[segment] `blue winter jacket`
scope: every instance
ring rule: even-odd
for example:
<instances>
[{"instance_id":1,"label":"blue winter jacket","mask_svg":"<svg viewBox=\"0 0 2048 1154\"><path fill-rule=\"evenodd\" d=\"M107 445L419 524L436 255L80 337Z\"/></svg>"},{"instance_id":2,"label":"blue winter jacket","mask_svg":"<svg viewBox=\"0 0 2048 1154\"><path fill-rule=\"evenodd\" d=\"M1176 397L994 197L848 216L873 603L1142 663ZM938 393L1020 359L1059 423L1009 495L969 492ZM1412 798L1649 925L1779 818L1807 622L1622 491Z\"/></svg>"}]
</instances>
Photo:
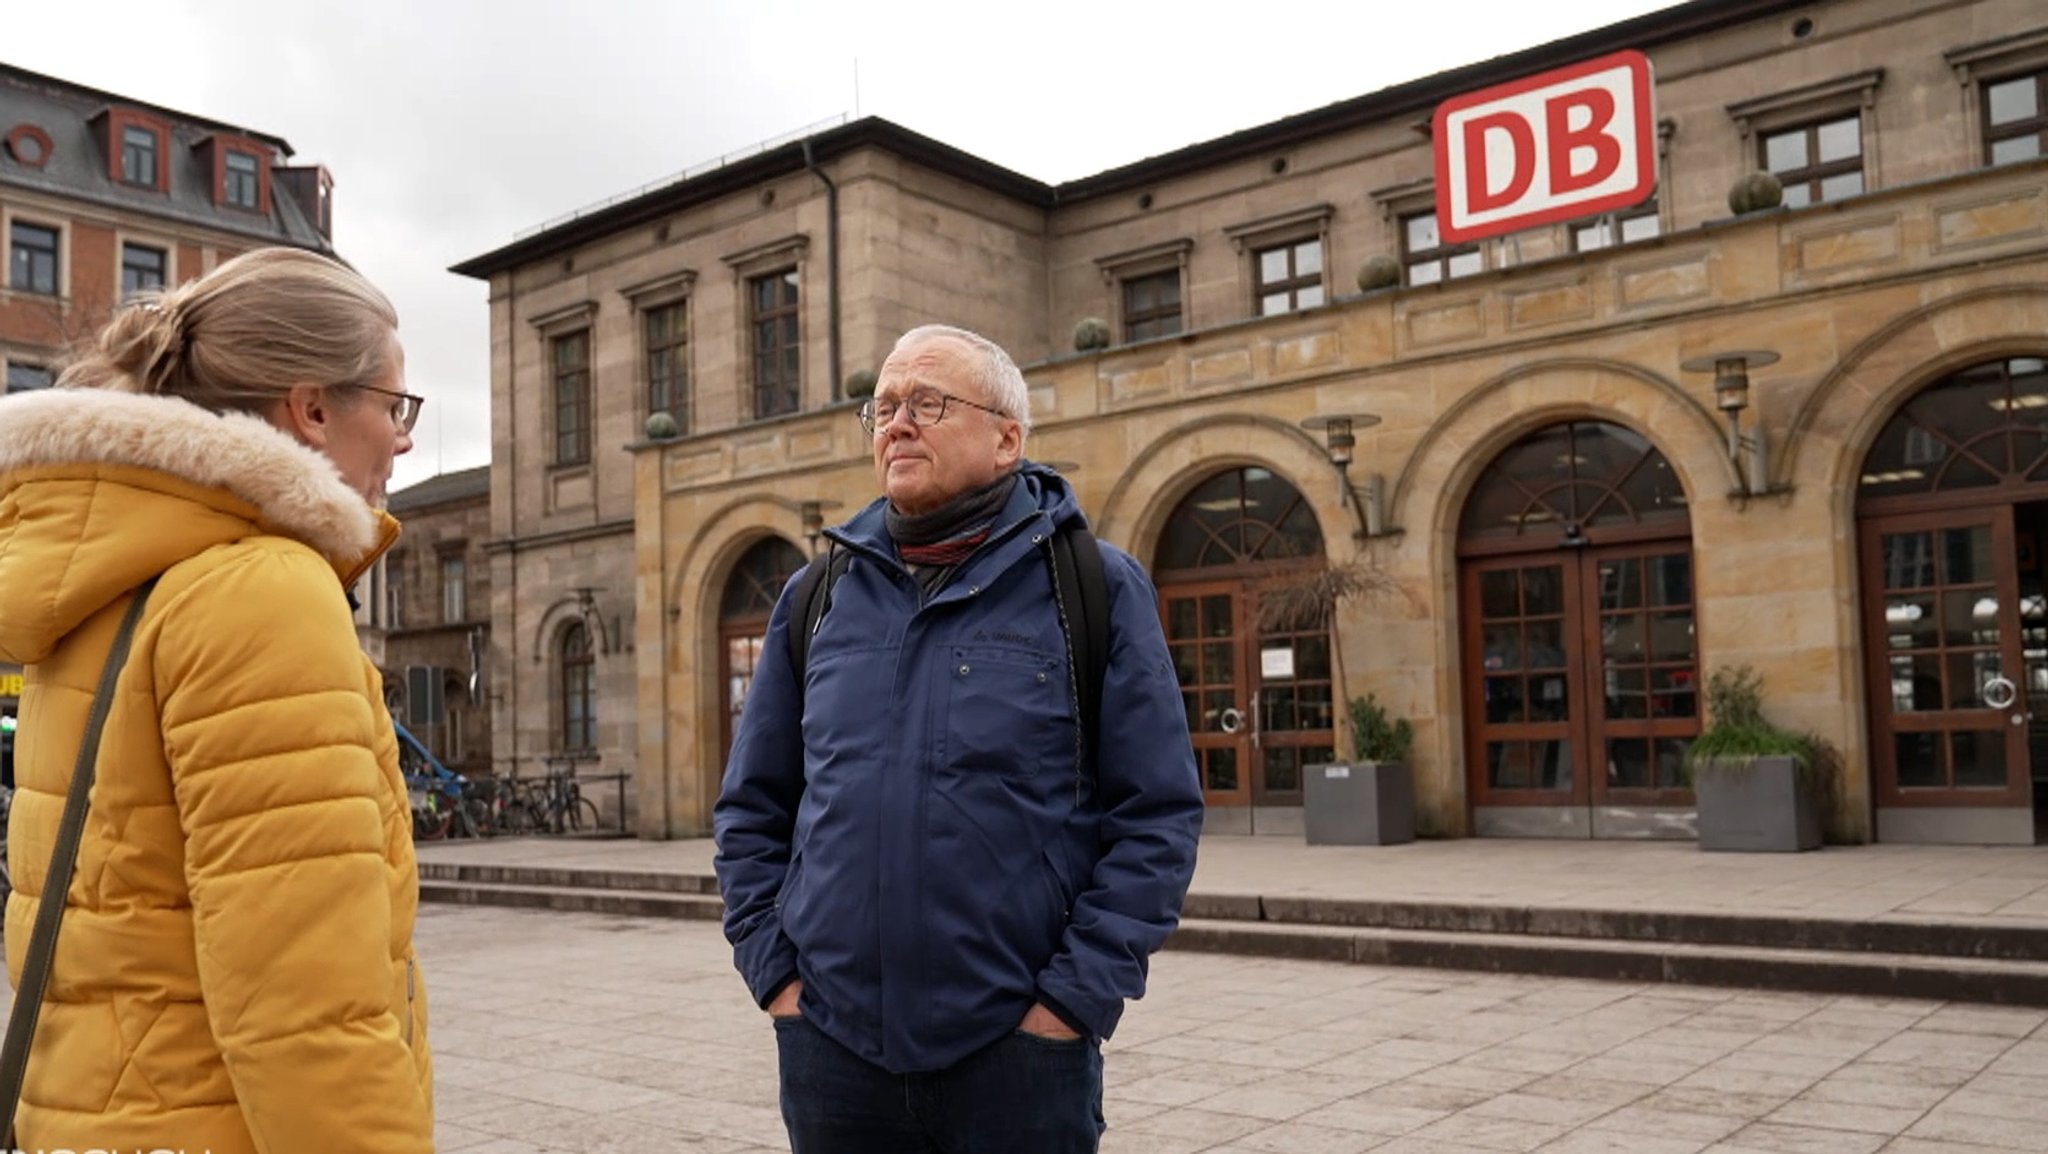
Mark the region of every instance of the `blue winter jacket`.
<instances>
[{"instance_id":1,"label":"blue winter jacket","mask_svg":"<svg viewBox=\"0 0 2048 1154\"><path fill-rule=\"evenodd\" d=\"M726 932L751 993L763 1006L795 976L804 980L800 1009L822 1031L867 1060L896 1073L939 1070L1012 1032L1036 1000L1100 1037L1111 1035L1126 1000L1142 995L1149 958L1175 925L1193 870L1203 804L1178 685L1161 632L1155 590L1136 560L1104 545L1112 645L1101 701L1099 770L1084 766L1068 659L1048 558L1054 524L1084 519L1059 475L1028 462L988 541L927 601L886 535L881 500L826 535L853 554L811 643L800 706L789 660L790 588L777 603L744 706L714 817Z\"/></svg>"}]
</instances>

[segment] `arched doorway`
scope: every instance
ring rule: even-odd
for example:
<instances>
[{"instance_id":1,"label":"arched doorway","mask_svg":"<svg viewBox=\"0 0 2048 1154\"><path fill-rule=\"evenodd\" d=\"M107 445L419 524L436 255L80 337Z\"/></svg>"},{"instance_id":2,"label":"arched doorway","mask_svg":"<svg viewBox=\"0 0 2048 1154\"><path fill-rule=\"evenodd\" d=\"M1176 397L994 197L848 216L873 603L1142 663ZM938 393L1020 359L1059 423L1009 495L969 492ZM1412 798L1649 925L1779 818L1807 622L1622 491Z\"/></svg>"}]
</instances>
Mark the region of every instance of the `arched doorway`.
<instances>
[{"instance_id":1,"label":"arched doorway","mask_svg":"<svg viewBox=\"0 0 2048 1154\"><path fill-rule=\"evenodd\" d=\"M2012 358L1981 363L1944 377L1912 396L1888 422L1865 457L1857 491L1863 621L1870 692L1872 787L1879 840L1977 844L2034 842L2041 836L2048 783L2048 588L2042 552L2048 544L2048 360Z\"/></svg>"},{"instance_id":2,"label":"arched doorway","mask_svg":"<svg viewBox=\"0 0 2048 1154\"><path fill-rule=\"evenodd\" d=\"M1213 475L1190 492L1167 520L1152 568L1160 591L1162 619L1184 700L1209 810L1208 831L1299 833L1303 766L1330 761L1334 755L1331 639L1326 623L1271 611L1281 600L1270 596L1323 563L1323 539L1313 513L1298 490L1267 468L1244 467Z\"/></svg>"},{"instance_id":3,"label":"arched doorway","mask_svg":"<svg viewBox=\"0 0 2048 1154\"><path fill-rule=\"evenodd\" d=\"M1667 459L1645 438L1618 424L1583 420L1546 427L1508 448L1486 467L1464 509L1459 532L1461 649L1472 826L1481 836L1693 837L1693 798L1682 777L1682 752L1699 731L1698 670L1689 511L1682 485Z\"/></svg>"},{"instance_id":4,"label":"arched doorway","mask_svg":"<svg viewBox=\"0 0 2048 1154\"><path fill-rule=\"evenodd\" d=\"M730 750L731 739L757 664L774 606L787 580L807 562L803 553L781 537L767 537L748 549L742 556L727 581L721 602L719 621L720 653L720 682L723 688L721 763Z\"/></svg>"}]
</instances>

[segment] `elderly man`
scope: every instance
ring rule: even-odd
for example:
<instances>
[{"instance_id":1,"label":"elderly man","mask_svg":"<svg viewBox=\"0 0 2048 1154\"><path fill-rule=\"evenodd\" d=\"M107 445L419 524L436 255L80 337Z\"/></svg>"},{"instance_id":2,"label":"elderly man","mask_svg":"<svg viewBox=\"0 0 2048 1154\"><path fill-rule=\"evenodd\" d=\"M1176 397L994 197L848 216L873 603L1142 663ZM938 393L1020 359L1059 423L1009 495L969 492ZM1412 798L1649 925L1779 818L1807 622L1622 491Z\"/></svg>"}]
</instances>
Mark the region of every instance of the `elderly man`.
<instances>
[{"instance_id":1,"label":"elderly man","mask_svg":"<svg viewBox=\"0 0 2048 1154\"><path fill-rule=\"evenodd\" d=\"M911 1152L1054 1154L1096 1150L1102 1124L1100 1044L1144 985L1148 958L1175 925L1193 868L1203 805L1180 697L1148 576L1128 554L1100 545L1109 634L1096 709L1082 707L1089 671L1052 563L1055 535L1086 523L1061 477L1022 458L1029 425L1026 383L1004 350L968 331L929 325L904 335L881 368L875 395L861 410L883 496L827 535L844 568L831 579L821 616L794 605L798 577L777 605L736 733L715 820L726 932L751 993L773 1018L780 1056L782 1108L795 1154ZM803 668L794 668L790 632L814 618Z\"/></svg>"}]
</instances>

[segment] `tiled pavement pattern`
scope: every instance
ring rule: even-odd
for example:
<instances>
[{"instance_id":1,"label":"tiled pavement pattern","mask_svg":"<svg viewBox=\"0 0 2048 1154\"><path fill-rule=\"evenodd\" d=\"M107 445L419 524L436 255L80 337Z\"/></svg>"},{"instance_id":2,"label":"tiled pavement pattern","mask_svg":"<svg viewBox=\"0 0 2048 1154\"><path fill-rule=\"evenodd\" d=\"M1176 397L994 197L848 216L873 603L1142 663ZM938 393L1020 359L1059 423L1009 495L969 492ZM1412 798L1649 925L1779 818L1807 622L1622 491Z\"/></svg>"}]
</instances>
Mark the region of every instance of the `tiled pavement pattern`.
<instances>
[{"instance_id":1,"label":"tiled pavement pattern","mask_svg":"<svg viewBox=\"0 0 2048 1154\"><path fill-rule=\"evenodd\" d=\"M1108 1052L1105 1154L1355 1154L1489 1154L2006 1154L2048 1151L2048 1012L1294 962L1168 952L1154 959L1152 994L1132 1007ZM732 971L728 949L713 924L467 907L430 907L421 912L420 943L432 1005L442 1150L474 1154L639 1151L750 1153L786 1150L777 1109L773 1035Z\"/></svg>"}]
</instances>

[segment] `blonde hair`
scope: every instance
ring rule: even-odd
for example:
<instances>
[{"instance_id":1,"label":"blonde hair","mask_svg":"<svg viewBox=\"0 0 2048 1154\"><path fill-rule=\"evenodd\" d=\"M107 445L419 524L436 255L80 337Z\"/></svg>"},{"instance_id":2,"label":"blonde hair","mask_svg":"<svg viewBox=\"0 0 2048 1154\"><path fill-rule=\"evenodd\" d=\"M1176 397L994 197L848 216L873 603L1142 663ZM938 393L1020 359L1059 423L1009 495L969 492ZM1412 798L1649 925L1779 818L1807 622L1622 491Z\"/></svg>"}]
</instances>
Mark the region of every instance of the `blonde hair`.
<instances>
[{"instance_id":1,"label":"blonde hair","mask_svg":"<svg viewBox=\"0 0 2048 1154\"><path fill-rule=\"evenodd\" d=\"M116 313L57 381L60 388L95 388L178 397L215 413L264 411L299 383L331 388L372 383L391 370L397 316L388 298L357 273L333 259L300 249L274 247L251 250L187 284L141 297Z\"/></svg>"}]
</instances>

